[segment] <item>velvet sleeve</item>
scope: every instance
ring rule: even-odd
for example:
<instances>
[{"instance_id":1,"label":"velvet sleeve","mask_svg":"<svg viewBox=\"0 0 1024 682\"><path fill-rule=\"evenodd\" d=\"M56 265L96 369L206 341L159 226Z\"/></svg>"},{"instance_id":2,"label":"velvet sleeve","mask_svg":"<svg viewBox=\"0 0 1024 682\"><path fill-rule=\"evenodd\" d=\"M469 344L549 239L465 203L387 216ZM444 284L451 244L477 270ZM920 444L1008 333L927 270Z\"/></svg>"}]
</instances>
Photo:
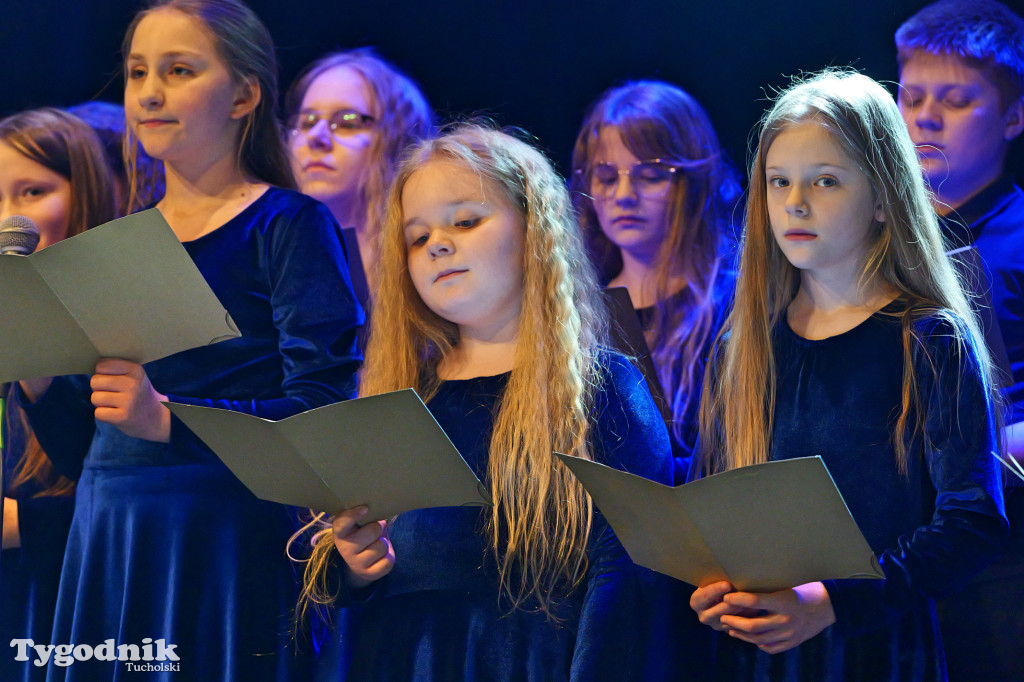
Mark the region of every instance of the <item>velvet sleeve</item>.
<instances>
[{"instance_id":1,"label":"velvet sleeve","mask_svg":"<svg viewBox=\"0 0 1024 682\"><path fill-rule=\"evenodd\" d=\"M638 679L647 655L645 638L638 634L644 631L645 611L641 606L643 573L631 561L609 525L597 510L595 514L588 557L589 563L586 587L573 658L571 679L575 681L612 679L619 680ZM604 384L595 404L592 439L595 460L613 467L671 485L673 461L668 433L640 372L621 356L614 354L606 359Z\"/></svg>"},{"instance_id":2,"label":"velvet sleeve","mask_svg":"<svg viewBox=\"0 0 1024 682\"><path fill-rule=\"evenodd\" d=\"M307 201L291 214L279 216L265 236L265 255L274 325L279 334L278 344L284 376L281 397L249 400L215 399L194 396L168 395L170 401L245 412L274 421L355 395L356 372L362 360L357 347L357 335L365 317L353 294L341 231L323 204Z\"/></svg>"},{"instance_id":3,"label":"velvet sleeve","mask_svg":"<svg viewBox=\"0 0 1024 682\"><path fill-rule=\"evenodd\" d=\"M836 616L838 632L848 637L889 623L927 599L946 595L964 585L973 575L999 555L1007 530L996 456L995 427L988 380L981 374L978 353L958 324L943 320L932 320L918 329L922 340L914 356L920 397L927 406L923 436L908 449L909 455L922 450L927 471L936 493L933 514L928 524L898 538L897 545L886 550L878 557L886 580L839 580L825 581Z\"/></svg>"},{"instance_id":4,"label":"velvet sleeve","mask_svg":"<svg viewBox=\"0 0 1024 682\"><path fill-rule=\"evenodd\" d=\"M50 459L58 473L76 481L82 470L84 460L92 441L95 430L94 411L90 398L89 377L82 375L55 377L45 393L34 404L30 402L18 383L15 390L15 396L18 407L24 411L40 445Z\"/></svg>"}]
</instances>

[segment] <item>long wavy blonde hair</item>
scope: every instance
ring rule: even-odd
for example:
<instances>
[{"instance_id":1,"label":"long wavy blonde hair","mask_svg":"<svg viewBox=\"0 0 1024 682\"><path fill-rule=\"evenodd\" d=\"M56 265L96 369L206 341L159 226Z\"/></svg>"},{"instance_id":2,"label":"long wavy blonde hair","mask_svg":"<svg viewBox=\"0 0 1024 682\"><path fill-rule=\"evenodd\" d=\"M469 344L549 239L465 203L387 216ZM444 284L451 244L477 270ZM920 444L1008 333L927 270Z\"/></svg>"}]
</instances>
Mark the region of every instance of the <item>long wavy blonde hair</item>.
<instances>
[{"instance_id":1,"label":"long wavy blonde hair","mask_svg":"<svg viewBox=\"0 0 1024 682\"><path fill-rule=\"evenodd\" d=\"M597 157L599 132L608 127L617 127L626 148L640 160L659 158L680 168L669 195L669 229L657 256L655 291L657 301L650 331L646 335L660 383L666 395L671 428L676 439L684 442L688 425L694 422L702 384L703 362L717 322L715 283L722 265L721 238L727 231L732 206L740 193L707 114L692 96L672 84L656 81L636 81L606 91L593 106L578 134L573 154L572 193L591 256L603 280L613 279L622 268L621 250L603 234L590 192L591 170ZM687 283L685 290L674 296L669 284L674 273L682 273Z\"/></svg>"},{"instance_id":2,"label":"long wavy blonde hair","mask_svg":"<svg viewBox=\"0 0 1024 682\"><path fill-rule=\"evenodd\" d=\"M892 438L900 473L908 472L907 436L920 433L927 407L918 394L913 360L917 351L926 351L914 328L917 320L938 314L952 321L963 337L971 336L987 375L994 405L999 403L991 379L991 363L974 314L945 251L938 223L927 193L914 147L891 95L875 81L855 72L828 70L796 83L781 94L763 120L757 151L751 166L743 241L734 307L718 339L728 338L713 356L715 368L707 373L701 411L700 467L707 474L767 461L773 416L776 372L771 340L772 330L799 289L799 270L789 263L772 235L767 204L765 162L769 148L782 130L809 120L821 125L865 175L884 210L885 222L873 224L874 241L863 260L862 283L878 277L896 291L907 307L900 313L904 365L900 409Z\"/></svg>"},{"instance_id":3,"label":"long wavy blonde hair","mask_svg":"<svg viewBox=\"0 0 1024 682\"><path fill-rule=\"evenodd\" d=\"M490 444L487 482L494 502L486 531L500 570L500 587L515 609L531 599L552 619L555 594L567 593L585 577L592 508L590 498L571 473L551 456L554 450L590 459L588 414L599 385L598 354L605 337L605 318L594 273L588 263L566 187L545 157L536 149L510 135L478 124L462 124L413 147L400 167L389 193L381 238L380 280L359 394L366 396L412 387L428 402L439 388L438 364L460 342L458 326L434 314L418 296L408 271L401 205L402 190L412 174L430 162L443 161L465 165L519 209L525 226L524 292L514 364L496 414ZM328 573L335 548L326 516L319 519L323 530L314 537L314 550L305 572L303 603L325 604L333 601Z\"/></svg>"}]
</instances>

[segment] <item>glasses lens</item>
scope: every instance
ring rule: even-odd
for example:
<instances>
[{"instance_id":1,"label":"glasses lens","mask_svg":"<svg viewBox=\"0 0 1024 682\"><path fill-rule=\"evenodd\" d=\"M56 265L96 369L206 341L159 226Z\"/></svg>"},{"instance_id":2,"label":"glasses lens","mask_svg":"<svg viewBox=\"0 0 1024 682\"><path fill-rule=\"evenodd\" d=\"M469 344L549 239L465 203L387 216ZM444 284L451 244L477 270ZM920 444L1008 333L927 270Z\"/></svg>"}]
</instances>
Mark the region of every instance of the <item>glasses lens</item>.
<instances>
[{"instance_id":1,"label":"glasses lens","mask_svg":"<svg viewBox=\"0 0 1024 682\"><path fill-rule=\"evenodd\" d=\"M660 163L652 162L646 162L635 165L631 172L631 176L641 183L661 183L666 182L670 179L672 172L670 168Z\"/></svg>"},{"instance_id":2,"label":"glasses lens","mask_svg":"<svg viewBox=\"0 0 1024 682\"><path fill-rule=\"evenodd\" d=\"M643 162L633 166L630 173L631 180L638 193L644 196L651 197L661 196L668 190L673 173L673 169L665 164L654 162Z\"/></svg>"},{"instance_id":3,"label":"glasses lens","mask_svg":"<svg viewBox=\"0 0 1024 682\"><path fill-rule=\"evenodd\" d=\"M293 135L301 132L305 133L312 129L321 118L315 114L308 113L306 114L298 114L288 119L287 124L287 128Z\"/></svg>"},{"instance_id":4,"label":"glasses lens","mask_svg":"<svg viewBox=\"0 0 1024 682\"><path fill-rule=\"evenodd\" d=\"M593 193L603 196L609 195L613 193L616 185L619 173L617 168L609 164L598 164L591 170L591 189Z\"/></svg>"},{"instance_id":5,"label":"glasses lens","mask_svg":"<svg viewBox=\"0 0 1024 682\"><path fill-rule=\"evenodd\" d=\"M330 117L330 127L332 131L341 134L363 130L367 127L372 118L368 116L352 110L343 110L337 112Z\"/></svg>"}]
</instances>

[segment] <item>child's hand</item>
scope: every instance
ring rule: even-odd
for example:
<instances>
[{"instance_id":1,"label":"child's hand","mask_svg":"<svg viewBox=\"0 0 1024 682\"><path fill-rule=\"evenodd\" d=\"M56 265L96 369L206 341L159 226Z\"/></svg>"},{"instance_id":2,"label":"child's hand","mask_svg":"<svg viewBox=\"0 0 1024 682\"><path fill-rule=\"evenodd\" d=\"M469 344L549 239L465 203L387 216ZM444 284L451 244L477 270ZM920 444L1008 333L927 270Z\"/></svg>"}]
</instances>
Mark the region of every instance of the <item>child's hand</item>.
<instances>
[{"instance_id":1,"label":"child's hand","mask_svg":"<svg viewBox=\"0 0 1024 682\"><path fill-rule=\"evenodd\" d=\"M395 564L395 555L393 547L386 535L386 521L379 521L361 526L357 525L368 515L368 507L363 505L342 511L333 518L332 526L335 546L347 565L346 579L350 587L357 589L365 587L388 574Z\"/></svg>"},{"instance_id":2,"label":"child's hand","mask_svg":"<svg viewBox=\"0 0 1024 682\"><path fill-rule=\"evenodd\" d=\"M96 372L91 379L90 385L93 391L91 401L95 408L96 420L114 425L127 435L137 438L167 443L170 437L170 411L160 402L167 397L156 392L141 365L126 360L106 358L97 363Z\"/></svg>"},{"instance_id":3,"label":"child's hand","mask_svg":"<svg viewBox=\"0 0 1024 682\"><path fill-rule=\"evenodd\" d=\"M735 606L724 601L725 595L733 592L734 588L728 581L720 581L699 588L692 593L690 600L690 606L698 615L700 622L718 631L724 631L728 629L720 620L723 615L740 615L751 616L756 615L756 611Z\"/></svg>"},{"instance_id":4,"label":"child's hand","mask_svg":"<svg viewBox=\"0 0 1024 682\"><path fill-rule=\"evenodd\" d=\"M752 643L769 654L779 653L795 647L815 636L837 621L827 591L821 582L815 582L776 592L763 594L734 592L724 595L723 602L732 608L754 611L756 615L722 615L720 621L730 636Z\"/></svg>"},{"instance_id":5,"label":"child's hand","mask_svg":"<svg viewBox=\"0 0 1024 682\"><path fill-rule=\"evenodd\" d=\"M18 512L18 500L4 496L3 501L2 538L2 550L17 548L21 546L20 530Z\"/></svg>"}]
</instances>

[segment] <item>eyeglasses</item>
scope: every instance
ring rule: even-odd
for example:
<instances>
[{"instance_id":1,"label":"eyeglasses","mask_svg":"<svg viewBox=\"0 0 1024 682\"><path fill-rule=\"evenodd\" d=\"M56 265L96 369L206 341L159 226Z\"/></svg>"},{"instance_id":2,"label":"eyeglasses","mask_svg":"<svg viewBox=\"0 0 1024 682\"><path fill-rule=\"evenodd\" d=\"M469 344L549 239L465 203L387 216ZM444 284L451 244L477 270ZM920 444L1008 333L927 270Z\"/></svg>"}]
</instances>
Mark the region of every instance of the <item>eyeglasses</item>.
<instances>
[{"instance_id":1,"label":"eyeglasses","mask_svg":"<svg viewBox=\"0 0 1024 682\"><path fill-rule=\"evenodd\" d=\"M646 198L660 198L666 194L676 173L681 169L658 158L651 160L638 162L626 169L620 169L611 164L601 163L594 165L590 170L590 191L594 198L603 199L611 198L615 193L620 176L624 174L628 175L632 189L639 196Z\"/></svg>"},{"instance_id":2,"label":"eyeglasses","mask_svg":"<svg viewBox=\"0 0 1024 682\"><path fill-rule=\"evenodd\" d=\"M352 110L340 110L330 115L329 117L317 112L307 112L296 115L289 119L287 129L290 135L294 137L301 133L308 134L320 121L325 120L330 134L337 136L344 136L353 134L369 128L376 121L375 117Z\"/></svg>"}]
</instances>

